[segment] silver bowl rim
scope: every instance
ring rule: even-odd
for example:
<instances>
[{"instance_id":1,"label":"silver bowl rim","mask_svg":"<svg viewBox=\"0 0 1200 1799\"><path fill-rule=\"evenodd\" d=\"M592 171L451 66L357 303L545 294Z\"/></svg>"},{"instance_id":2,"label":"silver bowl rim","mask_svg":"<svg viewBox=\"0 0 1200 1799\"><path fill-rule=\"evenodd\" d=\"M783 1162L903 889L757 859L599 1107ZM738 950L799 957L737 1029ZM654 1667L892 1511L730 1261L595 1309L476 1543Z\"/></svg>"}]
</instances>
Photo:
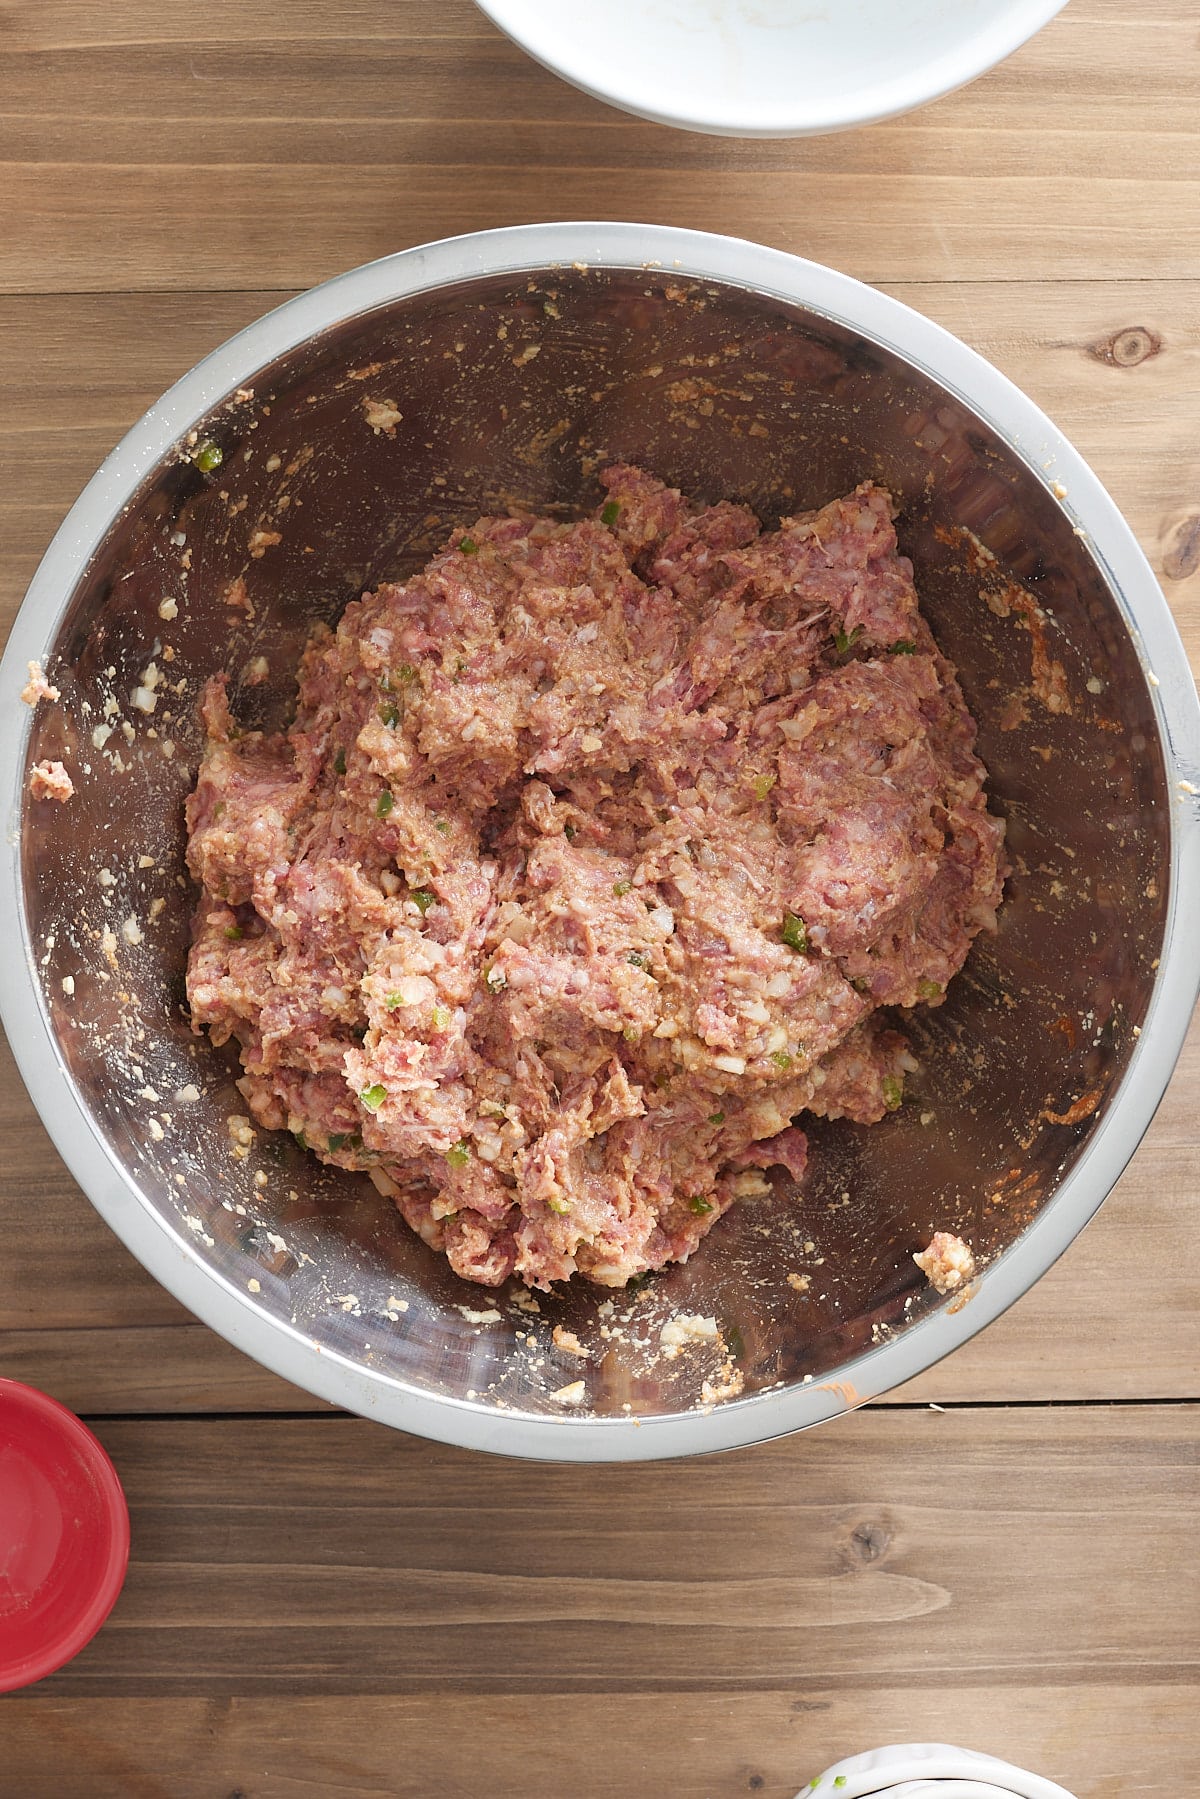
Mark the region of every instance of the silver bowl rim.
<instances>
[{"instance_id":1,"label":"silver bowl rim","mask_svg":"<svg viewBox=\"0 0 1200 1799\"><path fill-rule=\"evenodd\" d=\"M1133 533L1092 470L1047 417L991 364L939 326L894 299L827 267L745 240L645 224L580 222L506 227L420 245L351 270L278 307L211 352L150 408L109 455L70 510L36 570L0 663L0 691L15 697L30 659L44 660L91 556L144 479L194 425L266 364L351 317L413 294L480 278L582 264L599 269L664 269L802 307L889 350L983 418L1057 499L1090 548L1138 649L1160 735L1171 802L1171 873L1163 953L1140 1037L1119 1086L1074 1167L1032 1224L981 1276L969 1302L952 1312L945 1307L820 1379L695 1411L635 1419L536 1415L438 1394L365 1367L270 1314L202 1257L141 1192L112 1151L72 1083L43 1003L21 888L21 827L30 714L14 701L0 709L0 780L6 788L6 853L0 875L0 931L21 952L0 959L0 1015L29 1093L62 1159L93 1205L143 1266L196 1316L264 1366L316 1396L365 1416L446 1444L553 1461L638 1461L722 1450L779 1437L854 1408L922 1373L1005 1311L1054 1263L1101 1204L1139 1144L1173 1072L1200 984L1200 892L1200 702L1171 612Z\"/></svg>"}]
</instances>

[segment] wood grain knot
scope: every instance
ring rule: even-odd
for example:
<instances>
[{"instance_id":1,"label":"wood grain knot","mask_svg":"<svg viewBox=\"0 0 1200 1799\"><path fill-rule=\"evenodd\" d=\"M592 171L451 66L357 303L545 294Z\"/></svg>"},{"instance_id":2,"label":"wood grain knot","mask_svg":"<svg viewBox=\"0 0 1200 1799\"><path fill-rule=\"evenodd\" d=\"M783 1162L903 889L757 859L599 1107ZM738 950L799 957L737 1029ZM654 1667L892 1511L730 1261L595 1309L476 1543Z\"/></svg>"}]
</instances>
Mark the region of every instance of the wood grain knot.
<instances>
[{"instance_id":1,"label":"wood grain knot","mask_svg":"<svg viewBox=\"0 0 1200 1799\"><path fill-rule=\"evenodd\" d=\"M1200 566L1200 512L1195 512L1186 516L1172 527L1166 536L1162 564L1164 573L1169 579L1181 581L1196 573Z\"/></svg>"},{"instance_id":2,"label":"wood grain knot","mask_svg":"<svg viewBox=\"0 0 1200 1799\"><path fill-rule=\"evenodd\" d=\"M1087 352L1095 359L1112 366L1127 368L1134 367L1159 354L1163 347L1163 340L1157 333L1144 326L1130 326L1090 345Z\"/></svg>"},{"instance_id":3,"label":"wood grain knot","mask_svg":"<svg viewBox=\"0 0 1200 1799\"><path fill-rule=\"evenodd\" d=\"M877 1564L884 1559L892 1543L892 1533L883 1522L859 1519L843 1525L840 1534L840 1547L844 1561L850 1566L863 1567Z\"/></svg>"}]
</instances>

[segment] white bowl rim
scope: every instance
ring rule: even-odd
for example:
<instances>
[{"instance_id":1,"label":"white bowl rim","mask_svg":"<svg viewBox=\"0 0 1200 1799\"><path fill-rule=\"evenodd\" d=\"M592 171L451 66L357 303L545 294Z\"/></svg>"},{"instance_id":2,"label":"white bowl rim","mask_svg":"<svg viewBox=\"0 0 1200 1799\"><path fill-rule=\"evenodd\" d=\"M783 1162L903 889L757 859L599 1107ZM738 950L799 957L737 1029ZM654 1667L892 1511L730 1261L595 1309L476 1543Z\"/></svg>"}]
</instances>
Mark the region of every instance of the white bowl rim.
<instances>
[{"instance_id":1,"label":"white bowl rim","mask_svg":"<svg viewBox=\"0 0 1200 1799\"><path fill-rule=\"evenodd\" d=\"M1012 0L1004 14L983 24L969 40L926 63L922 82L912 76L866 85L853 107L822 105L819 96L808 96L803 112L739 112L735 106L696 115L683 104L648 103L635 84L598 84L589 61L553 54L527 23L527 9L522 0L475 0L480 10L507 36L541 66L592 97L650 122L706 134L750 138L782 138L831 133L880 122L913 111L966 85L1008 58L1063 10L1068 0ZM634 66L636 58L628 57L614 68Z\"/></svg>"},{"instance_id":2,"label":"white bowl rim","mask_svg":"<svg viewBox=\"0 0 1200 1799\"><path fill-rule=\"evenodd\" d=\"M149 472L194 425L267 363L325 330L405 296L477 278L579 264L608 269L664 268L802 306L875 341L950 391L990 424L1048 489L1066 487L1065 511L1088 540L1139 651L1158 725L1172 805L1170 889L1163 954L1140 1038L1116 1094L1070 1173L1027 1231L981 1275L969 1304L935 1313L853 1359L828 1377L695 1411L636 1419L536 1415L438 1394L362 1366L267 1312L202 1257L137 1188L85 1108L55 1042L41 998L21 883L22 777L31 718L22 704L0 706L0 770L7 781L5 855L0 872L0 932L20 951L0 959L0 1019L41 1119L74 1178L135 1257L194 1314L267 1368L331 1403L437 1441L549 1461L638 1461L728 1449L782 1436L854 1408L923 1372L1002 1313L1047 1271L1102 1203L1148 1127L1183 1045L1200 977L1200 705L1179 634L1148 562L1114 503L1081 456L1033 402L966 344L903 304L834 270L745 240L642 224L581 222L507 227L417 246L349 271L280 306L211 352L154 404L112 451L70 510L34 574L0 664L0 692L16 695L30 660L44 660L79 578L110 526Z\"/></svg>"},{"instance_id":3,"label":"white bowl rim","mask_svg":"<svg viewBox=\"0 0 1200 1799\"><path fill-rule=\"evenodd\" d=\"M794 1799L896 1799L936 1799L939 1793L947 1799L1074 1799L1068 1791L1047 1778L980 1751L967 1750L943 1743L909 1743L889 1745L848 1757L832 1765L797 1794Z\"/></svg>"}]
</instances>

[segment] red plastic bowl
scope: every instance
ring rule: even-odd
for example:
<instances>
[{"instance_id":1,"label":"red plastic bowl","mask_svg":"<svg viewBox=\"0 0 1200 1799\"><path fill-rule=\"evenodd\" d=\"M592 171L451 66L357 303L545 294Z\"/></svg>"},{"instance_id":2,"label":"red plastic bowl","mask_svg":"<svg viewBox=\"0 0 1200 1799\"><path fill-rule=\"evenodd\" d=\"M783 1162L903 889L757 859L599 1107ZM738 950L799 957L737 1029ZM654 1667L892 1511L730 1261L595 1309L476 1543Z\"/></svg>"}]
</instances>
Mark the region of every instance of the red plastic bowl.
<instances>
[{"instance_id":1,"label":"red plastic bowl","mask_svg":"<svg viewBox=\"0 0 1200 1799\"><path fill-rule=\"evenodd\" d=\"M129 1521L125 1497L113 1464L97 1439L73 1413L52 1398L18 1382L0 1378L0 1693L29 1685L63 1666L91 1640L110 1612L123 1583L129 1557Z\"/></svg>"}]
</instances>

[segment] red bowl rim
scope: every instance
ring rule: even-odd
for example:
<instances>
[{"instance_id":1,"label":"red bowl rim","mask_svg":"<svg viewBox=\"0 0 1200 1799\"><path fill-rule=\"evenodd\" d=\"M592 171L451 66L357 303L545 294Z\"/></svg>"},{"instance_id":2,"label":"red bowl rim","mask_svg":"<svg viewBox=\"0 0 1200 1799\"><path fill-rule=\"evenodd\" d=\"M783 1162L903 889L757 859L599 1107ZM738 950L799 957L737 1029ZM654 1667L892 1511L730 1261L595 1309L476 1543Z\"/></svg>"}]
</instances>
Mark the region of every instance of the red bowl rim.
<instances>
[{"instance_id":1,"label":"red bowl rim","mask_svg":"<svg viewBox=\"0 0 1200 1799\"><path fill-rule=\"evenodd\" d=\"M123 1585L129 1559L130 1533L128 1509L122 1485L109 1455L94 1434L68 1407L37 1389L15 1380L0 1377L0 1408L10 1404L47 1421L72 1448L92 1474L106 1514L108 1529L107 1551L95 1579L94 1588L67 1625L30 1652L0 1663L0 1692L8 1692L33 1684L62 1667L84 1648L106 1620Z\"/></svg>"}]
</instances>

